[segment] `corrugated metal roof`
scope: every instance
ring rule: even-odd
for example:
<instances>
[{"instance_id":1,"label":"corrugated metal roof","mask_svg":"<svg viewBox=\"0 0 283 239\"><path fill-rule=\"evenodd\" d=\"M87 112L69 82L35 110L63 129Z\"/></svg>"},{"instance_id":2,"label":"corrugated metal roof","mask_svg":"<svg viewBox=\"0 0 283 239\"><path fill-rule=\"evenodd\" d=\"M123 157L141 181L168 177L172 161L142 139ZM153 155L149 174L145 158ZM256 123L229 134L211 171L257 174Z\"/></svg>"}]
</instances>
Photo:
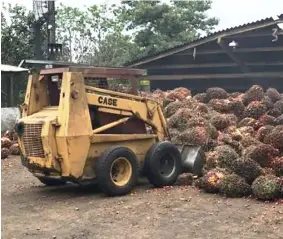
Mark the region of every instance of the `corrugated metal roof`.
<instances>
[{"instance_id":1,"label":"corrugated metal roof","mask_svg":"<svg viewBox=\"0 0 283 239\"><path fill-rule=\"evenodd\" d=\"M149 56L143 57L139 59L125 64L127 66L136 64L140 62L141 61L150 60L148 59L153 58L163 54L168 53L171 51L181 49L192 44L204 41L206 38L208 42L212 40L213 40L215 36L219 36L225 33L227 33L227 35L232 34L236 31L241 29L250 28L257 26L266 24L274 22L274 24L276 24L275 20L271 17L270 17L256 21L244 24L234 27L224 29L219 31L213 32L214 33L208 35L189 42L170 48L163 51L161 51L153 55ZM280 14L282 15L278 15L279 19L283 19L283 14Z\"/></svg>"},{"instance_id":2,"label":"corrugated metal roof","mask_svg":"<svg viewBox=\"0 0 283 239\"><path fill-rule=\"evenodd\" d=\"M1 72L26 72L30 70L25 68L9 65L3 64L1 64L1 65Z\"/></svg>"},{"instance_id":3,"label":"corrugated metal roof","mask_svg":"<svg viewBox=\"0 0 283 239\"><path fill-rule=\"evenodd\" d=\"M39 60L29 59L25 59L20 62L19 66L21 66L25 64L38 65L47 65L64 66L88 66L90 65L77 63L71 62L56 61L46 60Z\"/></svg>"}]
</instances>

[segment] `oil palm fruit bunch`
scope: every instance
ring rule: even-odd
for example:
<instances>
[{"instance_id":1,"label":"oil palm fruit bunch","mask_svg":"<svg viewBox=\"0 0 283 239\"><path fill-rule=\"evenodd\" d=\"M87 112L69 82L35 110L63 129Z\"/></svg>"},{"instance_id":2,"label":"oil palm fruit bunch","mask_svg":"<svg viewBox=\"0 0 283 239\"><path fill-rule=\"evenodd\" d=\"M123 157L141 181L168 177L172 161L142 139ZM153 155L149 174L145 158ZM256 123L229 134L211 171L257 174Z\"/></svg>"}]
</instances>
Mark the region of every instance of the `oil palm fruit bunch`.
<instances>
[{"instance_id":1,"label":"oil palm fruit bunch","mask_svg":"<svg viewBox=\"0 0 283 239\"><path fill-rule=\"evenodd\" d=\"M179 133L180 132L176 129L174 128L169 128L169 133L171 137L172 138L178 135Z\"/></svg>"},{"instance_id":2,"label":"oil palm fruit bunch","mask_svg":"<svg viewBox=\"0 0 283 239\"><path fill-rule=\"evenodd\" d=\"M234 114L239 118L241 118L243 115L243 113L245 109L245 107L241 100L240 100L236 98L237 99L230 99L230 112Z\"/></svg>"},{"instance_id":3,"label":"oil palm fruit bunch","mask_svg":"<svg viewBox=\"0 0 283 239\"><path fill-rule=\"evenodd\" d=\"M12 146L12 141L7 137L2 137L1 140L1 148L10 148L11 144Z\"/></svg>"},{"instance_id":4,"label":"oil palm fruit bunch","mask_svg":"<svg viewBox=\"0 0 283 239\"><path fill-rule=\"evenodd\" d=\"M260 176L253 182L252 186L252 190L254 195L257 199L264 200L272 200L276 199L280 196L281 192L281 182L279 178L273 175L267 175L265 176Z\"/></svg>"},{"instance_id":5,"label":"oil palm fruit bunch","mask_svg":"<svg viewBox=\"0 0 283 239\"><path fill-rule=\"evenodd\" d=\"M1 159L6 159L8 157L9 153L9 149L7 148L3 148L2 146L1 151Z\"/></svg>"},{"instance_id":6,"label":"oil palm fruit bunch","mask_svg":"<svg viewBox=\"0 0 283 239\"><path fill-rule=\"evenodd\" d=\"M214 99L216 98L209 100L209 106L215 110L216 111L222 113L226 113L230 111L231 109L231 103L229 99Z\"/></svg>"},{"instance_id":7,"label":"oil palm fruit bunch","mask_svg":"<svg viewBox=\"0 0 283 239\"><path fill-rule=\"evenodd\" d=\"M183 174L178 177L176 184L177 185L179 186L192 185L193 181L193 175L189 173L185 173L187 174Z\"/></svg>"},{"instance_id":8,"label":"oil palm fruit bunch","mask_svg":"<svg viewBox=\"0 0 283 239\"><path fill-rule=\"evenodd\" d=\"M274 110L278 112L280 116L282 113L283 115L283 99L282 99L278 101L274 104Z\"/></svg>"},{"instance_id":9,"label":"oil palm fruit bunch","mask_svg":"<svg viewBox=\"0 0 283 239\"><path fill-rule=\"evenodd\" d=\"M253 127L249 126L242 126L244 127L239 127L237 130L244 136L249 135L251 136L255 134L255 131Z\"/></svg>"},{"instance_id":10,"label":"oil palm fruit bunch","mask_svg":"<svg viewBox=\"0 0 283 239\"><path fill-rule=\"evenodd\" d=\"M247 134L245 135L244 135L240 142L241 142L242 146L245 148L247 148L253 145L258 145L262 143L251 135Z\"/></svg>"},{"instance_id":11,"label":"oil palm fruit bunch","mask_svg":"<svg viewBox=\"0 0 283 239\"><path fill-rule=\"evenodd\" d=\"M252 190L251 189L250 185L245 181L245 179L236 174L232 173L234 174L225 175L221 180L219 183L219 192L227 197L231 197L233 198L246 196L250 195Z\"/></svg>"},{"instance_id":12,"label":"oil palm fruit bunch","mask_svg":"<svg viewBox=\"0 0 283 239\"><path fill-rule=\"evenodd\" d=\"M223 130L229 126L231 122L230 122L229 118L224 115L220 114L218 114L214 115L210 120L210 123L218 130Z\"/></svg>"},{"instance_id":13,"label":"oil palm fruit bunch","mask_svg":"<svg viewBox=\"0 0 283 239\"><path fill-rule=\"evenodd\" d=\"M230 146L226 145L221 145L223 146L217 146L215 149L218 155L218 157L217 161L220 167L225 168L230 168L230 165L231 167L233 161L237 159L239 156L234 149Z\"/></svg>"},{"instance_id":14,"label":"oil palm fruit bunch","mask_svg":"<svg viewBox=\"0 0 283 239\"><path fill-rule=\"evenodd\" d=\"M207 146L209 142L209 135L204 127L196 127L188 129L187 130L181 133L177 137L182 143L193 144L204 146Z\"/></svg>"},{"instance_id":15,"label":"oil palm fruit bunch","mask_svg":"<svg viewBox=\"0 0 283 239\"><path fill-rule=\"evenodd\" d=\"M244 117L248 117L256 119L258 119L267 112L267 107L260 101L252 101L246 108L244 112Z\"/></svg>"},{"instance_id":16,"label":"oil palm fruit bunch","mask_svg":"<svg viewBox=\"0 0 283 239\"><path fill-rule=\"evenodd\" d=\"M261 101L266 107L268 110L273 109L274 105L274 104L271 99L267 96L264 96L264 97Z\"/></svg>"},{"instance_id":17,"label":"oil palm fruit bunch","mask_svg":"<svg viewBox=\"0 0 283 239\"><path fill-rule=\"evenodd\" d=\"M229 114L222 114L229 120L229 124L232 125L237 125L238 120L237 116L233 115L235 114L227 113Z\"/></svg>"},{"instance_id":18,"label":"oil palm fruit bunch","mask_svg":"<svg viewBox=\"0 0 283 239\"><path fill-rule=\"evenodd\" d=\"M270 144L274 147L280 150L282 150L283 148L283 126L276 126L272 131L271 133L267 135L264 139L264 143Z\"/></svg>"},{"instance_id":19,"label":"oil palm fruit bunch","mask_svg":"<svg viewBox=\"0 0 283 239\"><path fill-rule=\"evenodd\" d=\"M271 165L271 166L274 171L276 176L281 177L283 177L283 156L279 157L277 157L272 160Z\"/></svg>"},{"instance_id":20,"label":"oil palm fruit bunch","mask_svg":"<svg viewBox=\"0 0 283 239\"><path fill-rule=\"evenodd\" d=\"M168 123L169 128L175 128L179 130L184 130L188 128L188 124L190 119L192 118L194 114L193 113L190 109L185 108L181 108L173 115L169 118Z\"/></svg>"},{"instance_id":21,"label":"oil palm fruit bunch","mask_svg":"<svg viewBox=\"0 0 283 239\"><path fill-rule=\"evenodd\" d=\"M243 97L243 102L246 106L247 105L253 101L261 101L263 99L264 95L264 91L262 87L258 85L254 85L247 91L246 91Z\"/></svg>"},{"instance_id":22,"label":"oil palm fruit bunch","mask_svg":"<svg viewBox=\"0 0 283 239\"><path fill-rule=\"evenodd\" d=\"M207 105L203 103L198 103L195 109L197 112L204 114L208 114L209 113L209 109ZM206 117L204 115L201 116Z\"/></svg>"},{"instance_id":23,"label":"oil palm fruit bunch","mask_svg":"<svg viewBox=\"0 0 283 239\"><path fill-rule=\"evenodd\" d=\"M191 117L188 121L188 126L189 128L199 126L203 126L203 127L209 124L209 122L201 116L194 116L196 117Z\"/></svg>"},{"instance_id":24,"label":"oil palm fruit bunch","mask_svg":"<svg viewBox=\"0 0 283 239\"><path fill-rule=\"evenodd\" d=\"M270 125L276 125L277 123L277 119L274 117L270 115L266 114L262 115L259 119L259 123L261 126Z\"/></svg>"},{"instance_id":25,"label":"oil palm fruit bunch","mask_svg":"<svg viewBox=\"0 0 283 239\"><path fill-rule=\"evenodd\" d=\"M15 130L8 130L4 133L3 137L7 137L8 138L12 141L17 141L18 137L17 132L16 134Z\"/></svg>"},{"instance_id":26,"label":"oil palm fruit bunch","mask_svg":"<svg viewBox=\"0 0 283 239\"><path fill-rule=\"evenodd\" d=\"M271 133L274 128L274 126L266 125L261 127L260 127L257 132L256 134L256 138L260 141L263 142L265 137L269 134Z\"/></svg>"},{"instance_id":27,"label":"oil palm fruit bunch","mask_svg":"<svg viewBox=\"0 0 283 239\"><path fill-rule=\"evenodd\" d=\"M276 124L279 125L283 125L283 114L279 116L276 118Z\"/></svg>"},{"instance_id":28,"label":"oil palm fruit bunch","mask_svg":"<svg viewBox=\"0 0 283 239\"><path fill-rule=\"evenodd\" d=\"M186 108L184 104L185 103L183 103L179 101L174 101L176 102L169 103L164 109L164 113L165 117L169 118L170 117L175 114L178 110L182 108Z\"/></svg>"},{"instance_id":29,"label":"oil palm fruit bunch","mask_svg":"<svg viewBox=\"0 0 283 239\"><path fill-rule=\"evenodd\" d=\"M206 92L207 96L209 100L214 99L224 99L228 98L228 93L224 89L217 87L211 87L213 88L208 88Z\"/></svg>"},{"instance_id":30,"label":"oil palm fruit bunch","mask_svg":"<svg viewBox=\"0 0 283 239\"><path fill-rule=\"evenodd\" d=\"M194 99L198 101L199 102L204 103L208 103L208 98L206 93L199 93L195 95L194 94L193 99Z\"/></svg>"},{"instance_id":31,"label":"oil palm fruit bunch","mask_svg":"<svg viewBox=\"0 0 283 239\"><path fill-rule=\"evenodd\" d=\"M205 153L206 157L206 162L205 167L208 169L216 168L218 165L219 154L218 151L212 150L213 151L209 151Z\"/></svg>"},{"instance_id":32,"label":"oil palm fruit bunch","mask_svg":"<svg viewBox=\"0 0 283 239\"><path fill-rule=\"evenodd\" d=\"M238 141L242 139L243 137L243 136L240 130L238 130L237 126L233 125L231 126L229 126L226 130L225 128L224 133L226 133L230 136L232 140L236 140ZM252 133L254 132L253 130Z\"/></svg>"},{"instance_id":33,"label":"oil palm fruit bunch","mask_svg":"<svg viewBox=\"0 0 283 239\"><path fill-rule=\"evenodd\" d=\"M183 101L185 99L184 95L183 95L176 91L172 91L165 97L168 99L170 99L174 101L176 100Z\"/></svg>"},{"instance_id":34,"label":"oil palm fruit bunch","mask_svg":"<svg viewBox=\"0 0 283 239\"><path fill-rule=\"evenodd\" d=\"M209 170L204 176L200 178L196 181L195 186L209 193L217 193L219 190L219 185L221 181L225 176L227 173L224 169L218 168L214 168L216 169Z\"/></svg>"},{"instance_id":35,"label":"oil palm fruit bunch","mask_svg":"<svg viewBox=\"0 0 283 239\"><path fill-rule=\"evenodd\" d=\"M259 176L261 175L261 166L255 161L249 158L239 158L233 161L232 160L231 167L232 171L244 178L250 184Z\"/></svg>"},{"instance_id":36,"label":"oil palm fruit bunch","mask_svg":"<svg viewBox=\"0 0 283 239\"><path fill-rule=\"evenodd\" d=\"M222 134L222 137L218 139L220 140L218 141L222 141L224 143L221 145L227 145L234 149L236 153L241 154L243 149L243 148L242 144L238 141L233 139L232 138L229 134Z\"/></svg>"},{"instance_id":37,"label":"oil palm fruit bunch","mask_svg":"<svg viewBox=\"0 0 283 239\"><path fill-rule=\"evenodd\" d=\"M219 134L216 128L210 123L206 124L208 125L205 125L206 130L211 138L213 139L217 139Z\"/></svg>"},{"instance_id":38,"label":"oil palm fruit bunch","mask_svg":"<svg viewBox=\"0 0 283 239\"><path fill-rule=\"evenodd\" d=\"M259 124L258 120L255 119L250 117L246 117L244 118L238 123L238 127L244 127L249 126L254 128L252 129L258 129L260 125Z\"/></svg>"},{"instance_id":39,"label":"oil palm fruit bunch","mask_svg":"<svg viewBox=\"0 0 283 239\"><path fill-rule=\"evenodd\" d=\"M165 92L159 89L155 89L157 90L154 90L152 94L158 96L160 98L165 98L166 94Z\"/></svg>"},{"instance_id":40,"label":"oil palm fruit bunch","mask_svg":"<svg viewBox=\"0 0 283 239\"><path fill-rule=\"evenodd\" d=\"M274 88L268 88L266 92L266 95L270 98L273 103L274 103L282 99L282 97L278 91Z\"/></svg>"},{"instance_id":41,"label":"oil palm fruit bunch","mask_svg":"<svg viewBox=\"0 0 283 239\"><path fill-rule=\"evenodd\" d=\"M238 97L243 93L237 92L232 92L232 94L231 92L229 96L232 98L236 98Z\"/></svg>"},{"instance_id":42,"label":"oil palm fruit bunch","mask_svg":"<svg viewBox=\"0 0 283 239\"><path fill-rule=\"evenodd\" d=\"M9 153L12 155L20 155L20 152L19 145L16 143L12 145L9 149Z\"/></svg>"},{"instance_id":43,"label":"oil palm fruit bunch","mask_svg":"<svg viewBox=\"0 0 283 239\"><path fill-rule=\"evenodd\" d=\"M164 108L170 104L171 103L175 101L169 98L165 98L162 103L163 108Z\"/></svg>"},{"instance_id":44,"label":"oil palm fruit bunch","mask_svg":"<svg viewBox=\"0 0 283 239\"><path fill-rule=\"evenodd\" d=\"M272 145L262 143L258 145L254 145L249 147L245 150L244 155L245 158L249 158L255 161L260 164L261 167L266 167L270 166L270 164L273 158L274 158L279 155L279 150L275 149Z\"/></svg>"},{"instance_id":45,"label":"oil palm fruit bunch","mask_svg":"<svg viewBox=\"0 0 283 239\"><path fill-rule=\"evenodd\" d=\"M275 171L271 168L265 167L267 168L263 168L262 167L261 176L271 175L275 175Z\"/></svg>"},{"instance_id":46,"label":"oil palm fruit bunch","mask_svg":"<svg viewBox=\"0 0 283 239\"><path fill-rule=\"evenodd\" d=\"M188 89L183 87L179 87L175 89L174 88L174 92L176 92L181 95L182 95L182 96L184 99L189 96L191 96L191 91Z\"/></svg>"}]
</instances>

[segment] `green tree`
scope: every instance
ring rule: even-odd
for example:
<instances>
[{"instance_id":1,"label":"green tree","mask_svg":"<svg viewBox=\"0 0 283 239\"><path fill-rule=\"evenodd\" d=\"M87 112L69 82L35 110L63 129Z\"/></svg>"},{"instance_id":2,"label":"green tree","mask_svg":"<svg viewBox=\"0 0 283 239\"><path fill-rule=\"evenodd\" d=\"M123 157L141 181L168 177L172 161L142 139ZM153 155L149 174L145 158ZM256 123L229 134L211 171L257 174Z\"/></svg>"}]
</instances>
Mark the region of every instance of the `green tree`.
<instances>
[{"instance_id":1,"label":"green tree","mask_svg":"<svg viewBox=\"0 0 283 239\"><path fill-rule=\"evenodd\" d=\"M121 12L121 8L114 4L110 6L105 4L98 6L94 5L88 9L89 13L89 18L91 29L95 29L92 35L92 41L95 42L95 49L90 57L90 62L95 65L108 66L121 66L125 63L130 59L130 51L136 46L131 41L132 37L124 33L124 21L120 17Z\"/></svg>"},{"instance_id":2,"label":"green tree","mask_svg":"<svg viewBox=\"0 0 283 239\"><path fill-rule=\"evenodd\" d=\"M22 59L33 58L34 56L34 38L31 30L33 25L34 19L32 13L24 7L20 5L2 4L1 21L1 59L4 64L18 65Z\"/></svg>"},{"instance_id":3,"label":"green tree","mask_svg":"<svg viewBox=\"0 0 283 239\"><path fill-rule=\"evenodd\" d=\"M160 1L122 1L122 6L123 10L121 14L127 26L127 30L133 31L134 37L134 41L139 48L141 56L155 53L184 43L195 39L200 36L200 31L208 33L218 24L218 20L215 18L208 18L205 13L205 12L211 8L211 0L205 0L201 1L172 1L168 4Z\"/></svg>"},{"instance_id":4,"label":"green tree","mask_svg":"<svg viewBox=\"0 0 283 239\"><path fill-rule=\"evenodd\" d=\"M91 6L84 11L71 7L67 7L61 4L57 12L56 18L57 28L57 40L63 43L64 48L63 53L63 59L72 61L100 66L119 66L124 64L129 58L128 54L131 47L130 38L129 36L123 34L124 26L117 16L117 12L120 9L115 5L95 5Z\"/></svg>"},{"instance_id":5,"label":"green tree","mask_svg":"<svg viewBox=\"0 0 283 239\"><path fill-rule=\"evenodd\" d=\"M77 8L65 6L61 3L57 9L56 18L56 33L57 41L63 43L63 53L62 58L67 61L76 61L80 62L83 58L86 52L90 50L92 46L89 35L90 35L90 30L87 26L87 14L83 11Z\"/></svg>"}]
</instances>

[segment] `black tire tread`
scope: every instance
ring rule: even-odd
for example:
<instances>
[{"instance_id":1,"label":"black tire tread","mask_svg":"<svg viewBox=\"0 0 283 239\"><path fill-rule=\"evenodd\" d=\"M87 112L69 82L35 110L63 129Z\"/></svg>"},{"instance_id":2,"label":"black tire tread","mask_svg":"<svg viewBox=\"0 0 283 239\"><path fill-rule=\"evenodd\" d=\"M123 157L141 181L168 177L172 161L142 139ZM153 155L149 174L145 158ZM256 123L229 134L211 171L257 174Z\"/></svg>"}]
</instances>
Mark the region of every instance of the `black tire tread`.
<instances>
[{"instance_id":1,"label":"black tire tread","mask_svg":"<svg viewBox=\"0 0 283 239\"><path fill-rule=\"evenodd\" d=\"M109 148L97 159L95 167L96 174L97 180L99 186L103 192L110 196L120 196L124 195L128 193L132 190L136 183L138 178L138 165L137 161L136 156L131 150L125 147L117 146L113 146ZM117 151L124 151L130 154L131 159L126 158L130 161L130 162L132 166L132 178L131 178L129 183L124 187L119 187L115 185L113 185L112 181L109 176L108 171L110 165L109 162L110 161L112 156L110 155L115 155Z\"/></svg>"},{"instance_id":2,"label":"black tire tread","mask_svg":"<svg viewBox=\"0 0 283 239\"><path fill-rule=\"evenodd\" d=\"M178 177L182 170L181 157L179 150L177 149L175 145L168 141L160 141L162 142L158 142L151 146L151 147L148 151L145 157L144 170L144 171L149 182L156 187L160 187L173 185L176 181ZM159 154L161 150L171 150L174 157L174 159L176 163L176 173L172 175L173 176L169 179L165 179L159 174L157 169L153 167L154 163L155 162L153 161L158 159L158 154Z\"/></svg>"}]
</instances>

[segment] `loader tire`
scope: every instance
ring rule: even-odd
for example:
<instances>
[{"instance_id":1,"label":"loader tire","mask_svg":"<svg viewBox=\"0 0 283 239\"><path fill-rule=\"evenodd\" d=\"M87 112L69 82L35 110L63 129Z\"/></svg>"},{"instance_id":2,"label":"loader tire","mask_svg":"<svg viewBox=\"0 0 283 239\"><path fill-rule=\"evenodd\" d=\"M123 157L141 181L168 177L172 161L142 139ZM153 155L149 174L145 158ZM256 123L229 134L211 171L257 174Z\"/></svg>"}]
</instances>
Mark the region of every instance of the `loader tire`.
<instances>
[{"instance_id":1,"label":"loader tire","mask_svg":"<svg viewBox=\"0 0 283 239\"><path fill-rule=\"evenodd\" d=\"M150 183L156 187L160 187L172 185L175 183L178 177L182 170L181 155L179 151L176 146L168 141L161 141L163 142L158 142L151 146L147 153L145 157L144 167L144 171L146 176Z\"/></svg>"},{"instance_id":2,"label":"loader tire","mask_svg":"<svg viewBox=\"0 0 283 239\"><path fill-rule=\"evenodd\" d=\"M110 196L121 196L129 193L133 189L137 182L138 176L138 164L136 156L131 150L125 147L117 146L113 146L106 150L97 160L95 164L95 170L97 178L97 182L99 186L103 192Z\"/></svg>"},{"instance_id":3,"label":"loader tire","mask_svg":"<svg viewBox=\"0 0 283 239\"><path fill-rule=\"evenodd\" d=\"M64 180L51 178L43 177L37 177L39 181L47 186L56 186L65 185L66 183L66 181Z\"/></svg>"}]
</instances>

